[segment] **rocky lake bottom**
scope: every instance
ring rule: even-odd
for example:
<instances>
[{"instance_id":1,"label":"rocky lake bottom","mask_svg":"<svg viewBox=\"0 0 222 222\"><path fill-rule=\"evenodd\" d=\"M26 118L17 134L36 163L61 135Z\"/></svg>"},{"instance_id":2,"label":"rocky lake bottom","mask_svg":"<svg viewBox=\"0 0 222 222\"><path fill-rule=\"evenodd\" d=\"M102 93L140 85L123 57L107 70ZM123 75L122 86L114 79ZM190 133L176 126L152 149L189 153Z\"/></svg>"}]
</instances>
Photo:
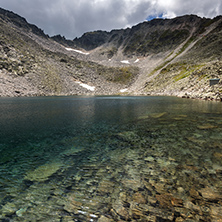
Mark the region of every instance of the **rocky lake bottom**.
<instances>
[{"instance_id":1,"label":"rocky lake bottom","mask_svg":"<svg viewBox=\"0 0 222 222\"><path fill-rule=\"evenodd\" d=\"M14 99L0 98L1 125L0 136L0 221L56 221L60 222L87 221L109 222L116 221L174 221L178 222L187 221L222 221L222 104L218 102L190 100L172 97L50 97L46 98L20 98Z\"/></svg>"}]
</instances>

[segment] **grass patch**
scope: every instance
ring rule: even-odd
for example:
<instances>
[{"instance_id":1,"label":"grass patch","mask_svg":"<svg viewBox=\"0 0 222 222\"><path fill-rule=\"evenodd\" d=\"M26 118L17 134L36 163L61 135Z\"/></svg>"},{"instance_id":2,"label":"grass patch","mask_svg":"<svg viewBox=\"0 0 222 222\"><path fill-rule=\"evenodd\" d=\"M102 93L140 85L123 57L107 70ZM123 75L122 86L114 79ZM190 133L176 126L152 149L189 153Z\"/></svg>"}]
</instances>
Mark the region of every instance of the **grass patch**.
<instances>
[{"instance_id":1,"label":"grass patch","mask_svg":"<svg viewBox=\"0 0 222 222\"><path fill-rule=\"evenodd\" d=\"M191 37L184 45L179 51L176 55L177 56L183 52L184 52L187 47L193 42L195 38L193 37Z\"/></svg>"},{"instance_id":2,"label":"grass patch","mask_svg":"<svg viewBox=\"0 0 222 222\"><path fill-rule=\"evenodd\" d=\"M150 76L154 74L156 72L160 70L161 70L161 73L165 73L167 72L167 68L164 68L162 71L161 69L166 66L166 65L172 61L186 49L191 43L192 41L193 43L194 39L192 36L184 45L175 56L171 59L166 61L160 65L155 68L149 75ZM171 56L174 52L173 50L165 59L166 59Z\"/></svg>"},{"instance_id":3,"label":"grass patch","mask_svg":"<svg viewBox=\"0 0 222 222\"><path fill-rule=\"evenodd\" d=\"M113 82L115 82L125 84L129 83L135 76L136 75L137 75L139 71L138 68L134 67L122 67L120 68L116 68L113 70L114 72L110 80Z\"/></svg>"},{"instance_id":4,"label":"grass patch","mask_svg":"<svg viewBox=\"0 0 222 222\"><path fill-rule=\"evenodd\" d=\"M138 75L139 71L139 68L134 66L120 67L111 67L97 66L96 68L95 66L97 74L103 76L104 76L106 80L117 83L126 84L131 83L134 78L134 77Z\"/></svg>"},{"instance_id":5,"label":"grass patch","mask_svg":"<svg viewBox=\"0 0 222 222\"><path fill-rule=\"evenodd\" d=\"M152 76L155 72L159 71L160 69L162 73L162 70L161 69L174 59L174 58L171 59L166 61L160 65L155 68L154 70L149 73L149 76Z\"/></svg>"},{"instance_id":6,"label":"grass patch","mask_svg":"<svg viewBox=\"0 0 222 222\"><path fill-rule=\"evenodd\" d=\"M128 82L128 81L133 75L133 70L128 67L123 67L119 69L119 70L114 77L113 81L115 82L119 82L124 83Z\"/></svg>"},{"instance_id":7,"label":"grass patch","mask_svg":"<svg viewBox=\"0 0 222 222\"><path fill-rule=\"evenodd\" d=\"M180 73L178 75L174 76L174 82L176 82L189 76L194 72L198 70L202 67L204 66L202 65L195 65L191 66L190 64L183 64L185 65L181 65L180 68Z\"/></svg>"}]
</instances>

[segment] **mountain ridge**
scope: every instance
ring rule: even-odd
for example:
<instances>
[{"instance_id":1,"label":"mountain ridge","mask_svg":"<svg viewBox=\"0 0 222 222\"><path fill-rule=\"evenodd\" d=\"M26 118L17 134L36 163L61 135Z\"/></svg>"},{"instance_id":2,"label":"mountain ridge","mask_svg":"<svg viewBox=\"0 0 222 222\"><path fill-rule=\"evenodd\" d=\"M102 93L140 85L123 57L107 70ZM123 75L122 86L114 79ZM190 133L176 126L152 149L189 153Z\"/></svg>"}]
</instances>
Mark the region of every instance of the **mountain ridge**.
<instances>
[{"instance_id":1,"label":"mountain ridge","mask_svg":"<svg viewBox=\"0 0 222 222\"><path fill-rule=\"evenodd\" d=\"M35 25L30 24L22 17L6 10L0 8L1 37L0 42L0 96L7 96L65 95L107 95L111 94L150 95L173 95L187 97L211 99L221 99L219 95L222 91L220 82L215 88L209 86L209 78L221 78L222 42L222 16L218 16L212 19L199 17L195 15L188 15L177 17L173 19L156 19L138 24L131 28L107 31L98 31L85 33L79 38L68 40L60 35L50 37ZM85 85L93 86L95 90L91 91L81 86ZM203 73L197 82L196 73ZM195 89L193 82L198 83Z\"/></svg>"}]
</instances>

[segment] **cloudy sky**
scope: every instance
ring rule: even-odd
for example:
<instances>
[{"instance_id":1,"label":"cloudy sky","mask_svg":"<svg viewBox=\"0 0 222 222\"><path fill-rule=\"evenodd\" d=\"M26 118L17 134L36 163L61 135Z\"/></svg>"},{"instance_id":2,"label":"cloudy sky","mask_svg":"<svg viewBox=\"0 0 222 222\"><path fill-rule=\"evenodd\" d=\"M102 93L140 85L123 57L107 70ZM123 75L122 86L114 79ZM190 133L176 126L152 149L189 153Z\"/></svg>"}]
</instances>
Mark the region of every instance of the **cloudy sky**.
<instances>
[{"instance_id":1,"label":"cloudy sky","mask_svg":"<svg viewBox=\"0 0 222 222\"><path fill-rule=\"evenodd\" d=\"M34 24L43 29L46 34L53 35L60 34L71 40L76 37L80 37L84 32L99 30L107 30L125 28L139 23L151 18L156 17L172 18L176 16L180 16L186 14L195 14L204 17L214 17L218 15L222 15L222 0L0 0L0 7L14 12L26 18L28 22Z\"/></svg>"}]
</instances>

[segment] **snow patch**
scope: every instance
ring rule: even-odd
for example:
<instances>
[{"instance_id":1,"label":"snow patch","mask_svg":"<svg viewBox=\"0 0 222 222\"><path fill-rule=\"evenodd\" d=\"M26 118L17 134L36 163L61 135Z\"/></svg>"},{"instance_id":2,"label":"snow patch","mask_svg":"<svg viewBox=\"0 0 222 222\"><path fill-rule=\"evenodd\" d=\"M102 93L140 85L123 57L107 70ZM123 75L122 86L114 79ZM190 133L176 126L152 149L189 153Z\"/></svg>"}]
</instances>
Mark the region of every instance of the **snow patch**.
<instances>
[{"instance_id":1,"label":"snow patch","mask_svg":"<svg viewBox=\"0 0 222 222\"><path fill-rule=\"evenodd\" d=\"M134 63L140 62L139 61L139 59L137 59Z\"/></svg>"},{"instance_id":2,"label":"snow patch","mask_svg":"<svg viewBox=\"0 0 222 222\"><path fill-rule=\"evenodd\" d=\"M94 91L95 90L95 86L90 86L84 83L82 83L78 81L76 81L76 83L85 88L91 91Z\"/></svg>"},{"instance_id":3,"label":"snow patch","mask_svg":"<svg viewBox=\"0 0 222 222\"><path fill-rule=\"evenodd\" d=\"M124 61L120 61L122 62L120 63L129 64L131 63L127 60L123 60Z\"/></svg>"},{"instance_id":4,"label":"snow patch","mask_svg":"<svg viewBox=\"0 0 222 222\"><path fill-rule=\"evenodd\" d=\"M129 89L125 88L127 89L121 89L120 92L123 93L127 91Z\"/></svg>"},{"instance_id":5,"label":"snow patch","mask_svg":"<svg viewBox=\"0 0 222 222\"><path fill-rule=\"evenodd\" d=\"M64 48L68 51L73 51L81 54L88 55L91 53L88 53L78 50L70 48Z\"/></svg>"}]
</instances>

